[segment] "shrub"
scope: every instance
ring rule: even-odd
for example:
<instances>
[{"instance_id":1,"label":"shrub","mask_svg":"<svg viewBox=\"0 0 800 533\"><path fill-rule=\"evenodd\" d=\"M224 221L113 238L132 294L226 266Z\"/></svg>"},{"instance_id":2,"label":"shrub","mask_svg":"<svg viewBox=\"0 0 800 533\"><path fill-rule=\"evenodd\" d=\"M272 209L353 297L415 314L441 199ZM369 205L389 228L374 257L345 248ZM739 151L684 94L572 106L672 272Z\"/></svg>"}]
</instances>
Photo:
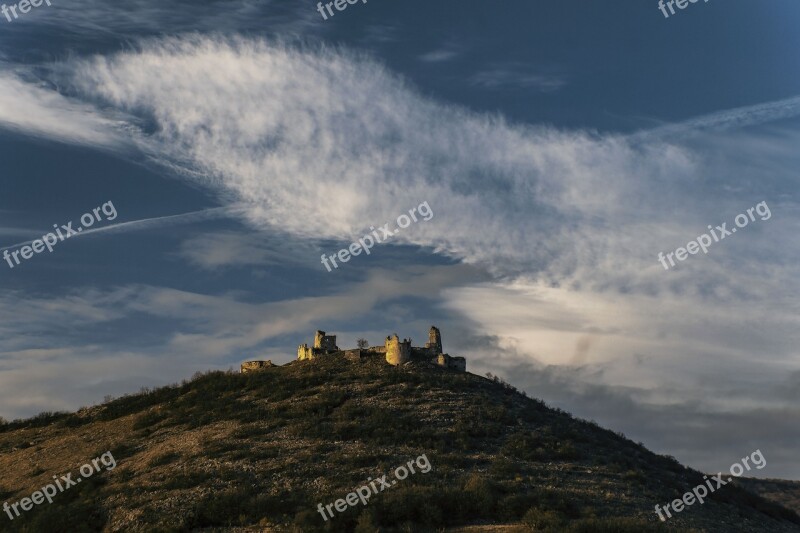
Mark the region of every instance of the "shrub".
<instances>
[{"instance_id":1,"label":"shrub","mask_svg":"<svg viewBox=\"0 0 800 533\"><path fill-rule=\"evenodd\" d=\"M371 509L365 509L359 516L353 533L375 533L380 531L376 523L374 516L374 511Z\"/></svg>"},{"instance_id":2,"label":"shrub","mask_svg":"<svg viewBox=\"0 0 800 533\"><path fill-rule=\"evenodd\" d=\"M525 514L522 520L525 525L533 531L557 530L561 527L564 521L556 512L549 510L544 510L537 507L531 507Z\"/></svg>"}]
</instances>

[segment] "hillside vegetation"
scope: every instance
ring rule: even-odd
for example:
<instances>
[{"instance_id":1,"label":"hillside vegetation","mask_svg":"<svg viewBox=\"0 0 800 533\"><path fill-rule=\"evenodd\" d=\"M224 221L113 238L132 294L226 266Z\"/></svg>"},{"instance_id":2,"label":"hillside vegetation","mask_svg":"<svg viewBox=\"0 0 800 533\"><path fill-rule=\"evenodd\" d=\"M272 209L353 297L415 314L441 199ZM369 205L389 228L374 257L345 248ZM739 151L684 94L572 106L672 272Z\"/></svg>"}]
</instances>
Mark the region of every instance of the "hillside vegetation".
<instances>
[{"instance_id":1,"label":"hillside vegetation","mask_svg":"<svg viewBox=\"0 0 800 533\"><path fill-rule=\"evenodd\" d=\"M703 505L696 504L662 524L653 511L655 505L668 503L702 482L702 475L614 433L524 396L508 385L470 374L447 371L422 363L393 368L380 361L352 363L337 355L247 374L211 372L185 383L129 396L71 414L48 414L0 426L0 501L14 502L109 450L119 464L114 470L101 472L12 521L0 514L0 530L16 532L145 531L149 532L212 531L508 531L611 532L674 531L800 531L800 516L732 484L718 491ZM324 522L316 504L328 504L425 453L432 467L428 473L417 472L371 498L367 506L358 504Z\"/></svg>"}]
</instances>

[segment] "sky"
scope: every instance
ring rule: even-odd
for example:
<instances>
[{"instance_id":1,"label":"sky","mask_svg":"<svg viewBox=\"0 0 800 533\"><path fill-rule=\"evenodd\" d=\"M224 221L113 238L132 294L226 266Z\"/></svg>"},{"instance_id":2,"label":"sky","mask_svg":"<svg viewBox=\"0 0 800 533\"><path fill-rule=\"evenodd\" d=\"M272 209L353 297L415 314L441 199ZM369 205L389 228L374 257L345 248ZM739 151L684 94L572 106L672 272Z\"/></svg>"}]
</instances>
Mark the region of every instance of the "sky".
<instances>
[{"instance_id":1,"label":"sky","mask_svg":"<svg viewBox=\"0 0 800 533\"><path fill-rule=\"evenodd\" d=\"M422 345L432 324L441 328L445 352L466 357L469 372L497 374L529 394L611 429L700 470L717 473L759 448L768 462L758 476L800 479L795 447L800 438L800 321L798 255L800 220L796 169L800 167L800 5L794 0L698 2L665 18L655 0L456 2L358 2L324 19L314 2L249 0L191 2L55 0L0 24L0 252L10 255L0 261L0 416L11 419L100 403L104 398L179 381L200 370L237 368L244 360L267 359L286 364L318 328L337 335L340 347L353 347L360 336L375 344L394 331ZM395 234L333 268L322 261L388 223ZM53 231L51 251L22 252ZM705 235L710 244L691 255L678 249ZM412 211L418 219L399 229L397 218Z\"/></svg>"}]
</instances>

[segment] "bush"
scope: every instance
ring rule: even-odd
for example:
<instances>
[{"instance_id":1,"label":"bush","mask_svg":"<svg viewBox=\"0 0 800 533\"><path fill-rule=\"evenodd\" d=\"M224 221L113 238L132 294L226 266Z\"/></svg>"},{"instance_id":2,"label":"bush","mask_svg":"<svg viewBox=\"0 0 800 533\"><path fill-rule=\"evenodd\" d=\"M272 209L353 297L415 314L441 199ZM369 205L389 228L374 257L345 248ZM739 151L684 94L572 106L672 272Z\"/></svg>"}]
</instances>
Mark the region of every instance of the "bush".
<instances>
[{"instance_id":1,"label":"bush","mask_svg":"<svg viewBox=\"0 0 800 533\"><path fill-rule=\"evenodd\" d=\"M380 531L374 517L374 511L371 509L365 509L359 516L353 533L375 533Z\"/></svg>"},{"instance_id":2,"label":"bush","mask_svg":"<svg viewBox=\"0 0 800 533\"><path fill-rule=\"evenodd\" d=\"M534 531L559 530L564 522L563 518L557 513L553 511L541 509L537 507L533 507L527 511L522 520L524 525Z\"/></svg>"},{"instance_id":3,"label":"bush","mask_svg":"<svg viewBox=\"0 0 800 533\"><path fill-rule=\"evenodd\" d=\"M467 480L464 486L464 495L470 506L479 509L483 509L487 514L491 514L497 505L497 501L502 494L500 488L496 483L485 477L477 474L472 474Z\"/></svg>"}]
</instances>

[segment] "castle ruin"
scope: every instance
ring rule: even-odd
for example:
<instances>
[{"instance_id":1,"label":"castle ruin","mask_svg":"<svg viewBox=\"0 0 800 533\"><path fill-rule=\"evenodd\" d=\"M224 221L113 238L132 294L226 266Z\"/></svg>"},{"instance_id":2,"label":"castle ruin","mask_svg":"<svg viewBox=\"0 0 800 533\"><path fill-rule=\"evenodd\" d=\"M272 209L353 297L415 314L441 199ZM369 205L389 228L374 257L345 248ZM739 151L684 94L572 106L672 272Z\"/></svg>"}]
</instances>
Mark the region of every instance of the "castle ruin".
<instances>
[{"instance_id":1,"label":"castle ruin","mask_svg":"<svg viewBox=\"0 0 800 533\"><path fill-rule=\"evenodd\" d=\"M298 360L309 360L321 355L326 355L332 353L338 352L339 348L336 344L336 335L326 335L325 331L317 330L315 334L314 342L311 348L307 344L303 344L298 347Z\"/></svg>"},{"instance_id":2,"label":"castle ruin","mask_svg":"<svg viewBox=\"0 0 800 533\"><path fill-rule=\"evenodd\" d=\"M342 354L347 359L353 361L359 361L370 358L382 358L391 365L397 366L412 362L429 362L444 368L466 372L466 360L462 357L453 357L443 352L441 333L437 327L431 326L429 331L428 342L422 347L414 347L410 338L401 340L396 333L385 338L384 344L363 349L350 349L342 350L337 346L336 335L327 335L325 331L319 330L315 332L313 345L301 344L297 351L297 360L302 361L338 354ZM256 371L273 365L270 361L247 361L241 365L241 373Z\"/></svg>"},{"instance_id":3,"label":"castle ruin","mask_svg":"<svg viewBox=\"0 0 800 533\"><path fill-rule=\"evenodd\" d=\"M390 364L396 366L413 361L427 361L443 367L460 371L466 371L466 360L462 357L453 357L443 352L441 334L437 327L431 325L428 342L422 347L414 347L410 338L401 340L396 333L387 337L382 345L374 346L364 349L356 349L340 350L336 344L336 336L325 336L325 332L317 331L315 337L314 344L311 348L307 344L303 344L298 347L298 360L306 360L341 352L349 360L360 360L371 357L382 357Z\"/></svg>"}]
</instances>

